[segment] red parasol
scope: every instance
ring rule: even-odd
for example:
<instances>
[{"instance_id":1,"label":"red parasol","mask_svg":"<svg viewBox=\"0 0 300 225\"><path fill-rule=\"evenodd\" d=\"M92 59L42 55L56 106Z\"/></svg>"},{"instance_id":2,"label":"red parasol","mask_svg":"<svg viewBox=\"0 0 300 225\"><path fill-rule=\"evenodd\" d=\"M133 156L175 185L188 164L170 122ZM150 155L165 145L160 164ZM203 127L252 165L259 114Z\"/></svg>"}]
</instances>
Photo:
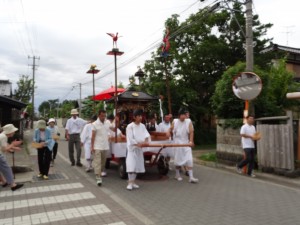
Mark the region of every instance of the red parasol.
<instances>
[{"instance_id":1,"label":"red parasol","mask_svg":"<svg viewBox=\"0 0 300 225\"><path fill-rule=\"evenodd\" d=\"M102 101L100 100L105 100L109 99L114 96L115 91L115 87L113 86L111 86L111 87L107 89L102 91L96 95L95 95L94 99L92 96L92 100L97 100ZM117 93L121 93L125 91L125 89L123 88L117 88Z\"/></svg>"}]
</instances>

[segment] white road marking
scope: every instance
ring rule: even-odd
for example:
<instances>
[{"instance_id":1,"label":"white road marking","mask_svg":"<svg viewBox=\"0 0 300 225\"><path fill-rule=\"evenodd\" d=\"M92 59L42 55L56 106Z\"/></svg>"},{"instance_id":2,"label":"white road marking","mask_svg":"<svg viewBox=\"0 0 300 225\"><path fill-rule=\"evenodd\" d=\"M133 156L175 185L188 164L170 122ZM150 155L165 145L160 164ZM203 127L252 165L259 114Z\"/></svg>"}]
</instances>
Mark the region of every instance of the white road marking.
<instances>
[{"instance_id":1,"label":"white road marking","mask_svg":"<svg viewBox=\"0 0 300 225\"><path fill-rule=\"evenodd\" d=\"M0 197L8 197L12 196L30 194L37 193L41 193L53 191L66 190L70 189L83 188L84 186L80 183L67 183L69 184L65 184L46 186L37 187L27 188L23 188L14 192L10 191L12 190L0 192Z\"/></svg>"},{"instance_id":2,"label":"white road marking","mask_svg":"<svg viewBox=\"0 0 300 225\"><path fill-rule=\"evenodd\" d=\"M104 204L100 204L98 205L94 205L67 209L47 212L28 215L24 216L14 217L4 219L0 219L0 224L11 225L23 225L40 224L58 221L62 221L63 220L89 216L102 214L111 212ZM122 222L118 223L114 223L113 225L126 225Z\"/></svg>"},{"instance_id":3,"label":"white road marking","mask_svg":"<svg viewBox=\"0 0 300 225\"><path fill-rule=\"evenodd\" d=\"M27 207L38 206L44 205L62 203L88 199L97 198L90 192L80 192L82 193L69 194L65 195L61 195L49 197L46 197L38 198L21 200L8 202L0 203L0 211Z\"/></svg>"}]
</instances>

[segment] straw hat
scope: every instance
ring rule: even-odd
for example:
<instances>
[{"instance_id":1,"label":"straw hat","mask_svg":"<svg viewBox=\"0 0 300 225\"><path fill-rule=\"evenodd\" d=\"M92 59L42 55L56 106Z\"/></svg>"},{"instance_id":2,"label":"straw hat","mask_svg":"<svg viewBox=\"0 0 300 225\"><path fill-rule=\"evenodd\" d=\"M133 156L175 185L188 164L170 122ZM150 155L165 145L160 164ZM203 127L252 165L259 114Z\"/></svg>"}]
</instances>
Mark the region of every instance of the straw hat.
<instances>
[{"instance_id":1,"label":"straw hat","mask_svg":"<svg viewBox=\"0 0 300 225\"><path fill-rule=\"evenodd\" d=\"M54 118L50 118L47 124L49 125L52 121L53 122L55 123L55 119Z\"/></svg>"},{"instance_id":2,"label":"straw hat","mask_svg":"<svg viewBox=\"0 0 300 225\"><path fill-rule=\"evenodd\" d=\"M11 124L8 124L6 125L1 129L3 129L3 133L6 134L10 134L15 132L19 129L13 126L15 125Z\"/></svg>"},{"instance_id":3,"label":"straw hat","mask_svg":"<svg viewBox=\"0 0 300 225\"><path fill-rule=\"evenodd\" d=\"M45 129L46 127L46 122L43 120L38 120L37 123L37 129Z\"/></svg>"},{"instance_id":4,"label":"straw hat","mask_svg":"<svg viewBox=\"0 0 300 225\"><path fill-rule=\"evenodd\" d=\"M72 109L71 111L71 115L78 115L80 113L76 110L78 109Z\"/></svg>"}]
</instances>

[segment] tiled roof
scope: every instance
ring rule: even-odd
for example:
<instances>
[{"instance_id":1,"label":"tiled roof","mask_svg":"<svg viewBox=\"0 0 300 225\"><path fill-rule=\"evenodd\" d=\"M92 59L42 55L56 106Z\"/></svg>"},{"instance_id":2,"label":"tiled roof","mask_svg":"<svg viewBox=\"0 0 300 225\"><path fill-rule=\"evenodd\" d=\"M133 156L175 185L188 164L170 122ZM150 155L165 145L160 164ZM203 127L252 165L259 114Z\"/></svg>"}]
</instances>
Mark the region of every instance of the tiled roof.
<instances>
[{"instance_id":1,"label":"tiled roof","mask_svg":"<svg viewBox=\"0 0 300 225\"><path fill-rule=\"evenodd\" d=\"M280 45L276 44L272 44L272 45L266 48L262 51L262 53L266 53L267 52L279 50L287 52L296 54L300 54L300 48L296 48L285 46Z\"/></svg>"}]
</instances>

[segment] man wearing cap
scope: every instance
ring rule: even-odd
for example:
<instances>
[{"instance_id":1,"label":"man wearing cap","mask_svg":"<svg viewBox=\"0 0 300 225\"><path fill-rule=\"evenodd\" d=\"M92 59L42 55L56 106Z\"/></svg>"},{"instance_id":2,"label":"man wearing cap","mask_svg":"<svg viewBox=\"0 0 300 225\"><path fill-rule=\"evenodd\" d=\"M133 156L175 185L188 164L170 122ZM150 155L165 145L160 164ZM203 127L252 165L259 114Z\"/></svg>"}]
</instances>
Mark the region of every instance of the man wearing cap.
<instances>
[{"instance_id":1,"label":"man wearing cap","mask_svg":"<svg viewBox=\"0 0 300 225\"><path fill-rule=\"evenodd\" d=\"M65 129L66 133L66 137L68 141L69 157L71 163L71 167L75 165L74 152L74 146L75 144L77 158L76 165L80 167L82 167L82 165L80 161L81 155L81 147L80 134L83 128L87 123L88 122L78 117L79 113L78 113L77 109L72 109L71 112L71 118L67 120L67 123Z\"/></svg>"},{"instance_id":2,"label":"man wearing cap","mask_svg":"<svg viewBox=\"0 0 300 225\"><path fill-rule=\"evenodd\" d=\"M173 139L175 144L188 144L191 146L195 145L194 144L194 131L193 126L191 120L187 119L186 118L186 113L187 111L183 109L180 109L178 113L179 119L174 119L174 120L169 131L173 133ZM179 182L183 180L181 176L180 175L180 167L182 166L186 166L189 176L189 182L192 183L197 183L198 179L193 177L193 160L191 147L176 147L175 150L174 163L176 167L176 175L175 180L176 178Z\"/></svg>"},{"instance_id":3,"label":"man wearing cap","mask_svg":"<svg viewBox=\"0 0 300 225\"><path fill-rule=\"evenodd\" d=\"M47 127L51 132L52 137L55 142L54 146L52 151L51 162L50 166L53 166L54 165L54 161L56 158L58 147L57 137L60 136L59 130L57 126L55 125L55 121L56 122L54 118L50 118L47 124L48 124L48 127Z\"/></svg>"},{"instance_id":4,"label":"man wearing cap","mask_svg":"<svg viewBox=\"0 0 300 225\"><path fill-rule=\"evenodd\" d=\"M21 148L17 146L22 145L22 141L14 141L10 144L7 143L9 137L13 137L13 136L18 129L12 124L8 124L3 127L3 131L0 135L0 146L2 151L0 154L0 171L3 175L5 179L4 184L2 184L2 187L7 187L5 186L10 185L12 191L14 191L22 187L24 185L22 184L17 184L14 182L12 170L10 166L8 164L6 160L4 155L2 155L2 152L7 152L11 152L12 153L17 150L21 150Z\"/></svg>"},{"instance_id":5,"label":"man wearing cap","mask_svg":"<svg viewBox=\"0 0 300 225\"><path fill-rule=\"evenodd\" d=\"M52 138L51 130L46 127L46 121L44 120L40 120L38 121L37 122L37 126L34 132L34 134L33 141L41 144L41 147L37 148L38 154L38 159L39 173L36 177L42 178L46 180L48 180L48 176L50 165L52 152L55 142Z\"/></svg>"}]
</instances>

